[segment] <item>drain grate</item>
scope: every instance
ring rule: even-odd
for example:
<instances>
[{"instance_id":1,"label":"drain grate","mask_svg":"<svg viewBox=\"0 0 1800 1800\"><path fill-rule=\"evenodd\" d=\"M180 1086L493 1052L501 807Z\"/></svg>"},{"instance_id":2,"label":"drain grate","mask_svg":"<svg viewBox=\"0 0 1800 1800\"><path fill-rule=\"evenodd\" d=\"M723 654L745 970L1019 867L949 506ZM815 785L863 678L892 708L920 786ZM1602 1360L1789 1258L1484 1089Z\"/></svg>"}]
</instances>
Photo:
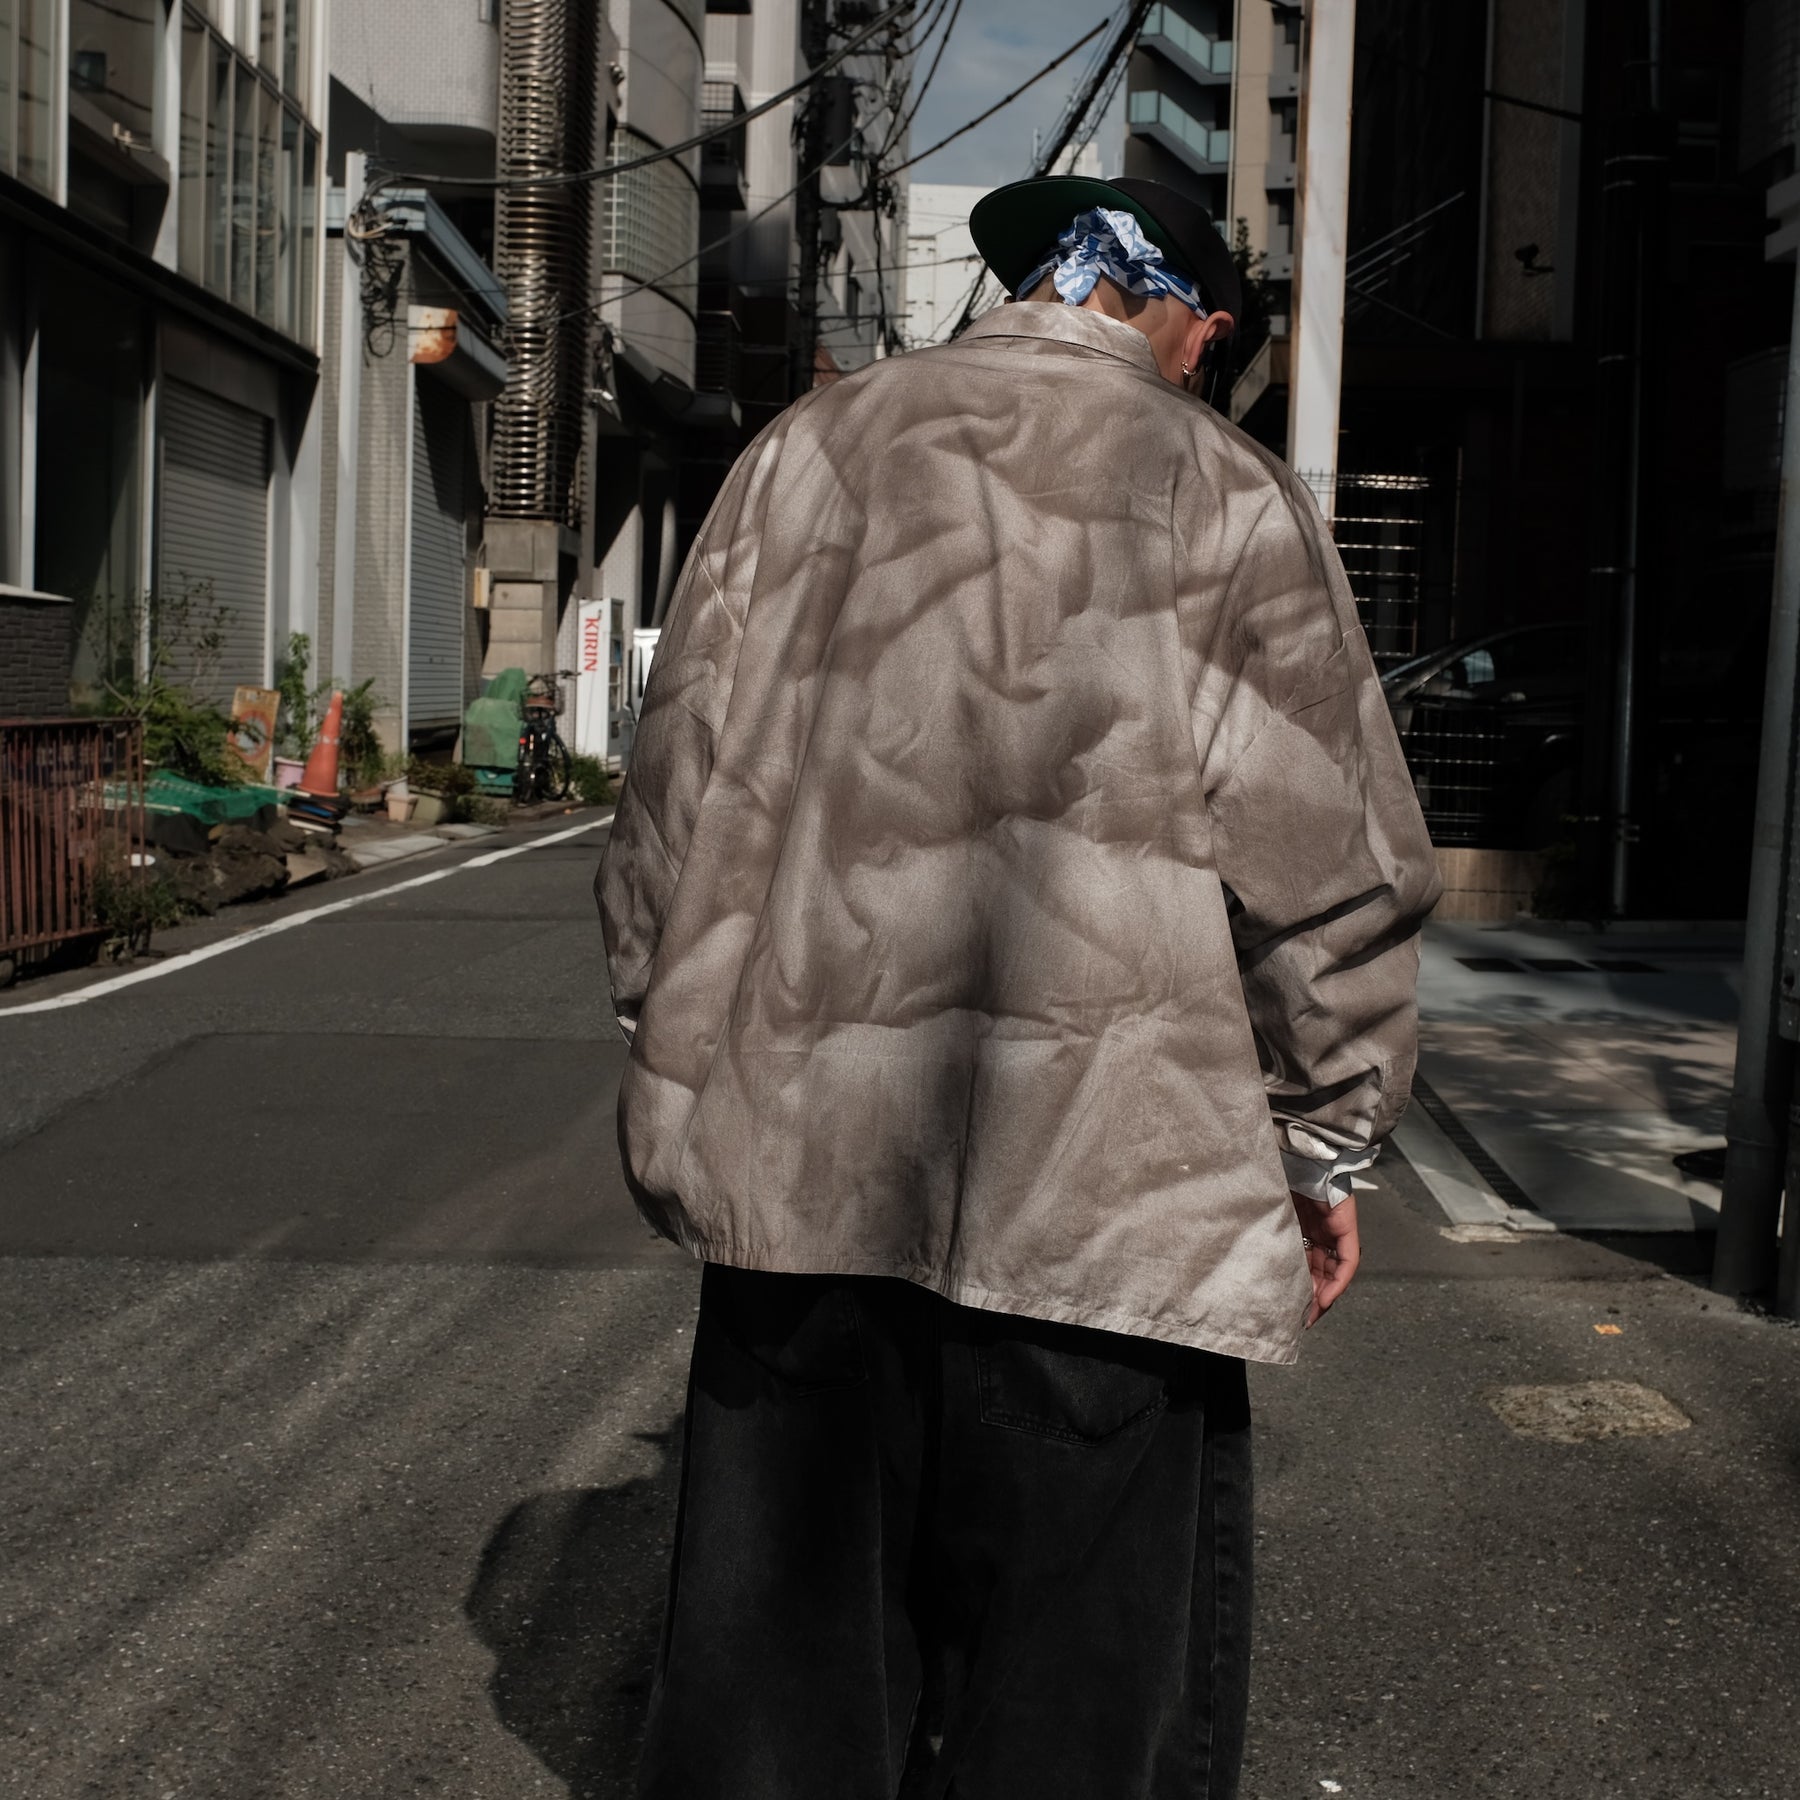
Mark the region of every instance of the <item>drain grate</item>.
<instances>
[{"instance_id":1,"label":"drain grate","mask_svg":"<svg viewBox=\"0 0 1800 1800\"><path fill-rule=\"evenodd\" d=\"M1415 1072L1412 1083L1412 1096L1488 1184L1494 1194L1510 1206L1534 1213L1539 1211L1529 1196L1480 1143L1422 1075Z\"/></svg>"}]
</instances>

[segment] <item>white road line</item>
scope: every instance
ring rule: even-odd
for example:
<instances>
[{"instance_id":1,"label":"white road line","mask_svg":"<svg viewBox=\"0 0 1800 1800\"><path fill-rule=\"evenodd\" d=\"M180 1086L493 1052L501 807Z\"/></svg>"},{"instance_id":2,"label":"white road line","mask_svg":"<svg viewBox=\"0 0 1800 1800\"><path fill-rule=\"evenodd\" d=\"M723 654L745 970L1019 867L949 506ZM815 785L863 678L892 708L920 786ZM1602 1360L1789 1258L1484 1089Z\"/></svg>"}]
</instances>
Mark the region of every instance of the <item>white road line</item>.
<instances>
[{"instance_id":1,"label":"white road line","mask_svg":"<svg viewBox=\"0 0 1800 1800\"><path fill-rule=\"evenodd\" d=\"M60 996L0 1008L0 1019L72 1008L171 973L374 900L441 881L466 870L484 868L526 852L574 838L612 823L613 813L604 817L507 847L334 902L297 912L215 943L172 957L166 961Z\"/></svg>"}]
</instances>

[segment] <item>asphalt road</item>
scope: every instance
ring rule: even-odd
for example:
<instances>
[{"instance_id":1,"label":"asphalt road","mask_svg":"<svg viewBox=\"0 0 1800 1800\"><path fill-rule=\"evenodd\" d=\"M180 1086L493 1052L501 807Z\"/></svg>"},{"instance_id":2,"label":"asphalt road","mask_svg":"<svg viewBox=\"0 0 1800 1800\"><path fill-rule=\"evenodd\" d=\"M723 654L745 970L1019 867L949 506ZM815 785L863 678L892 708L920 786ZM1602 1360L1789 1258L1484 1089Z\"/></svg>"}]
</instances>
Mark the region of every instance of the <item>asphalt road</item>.
<instances>
[{"instance_id":1,"label":"asphalt road","mask_svg":"<svg viewBox=\"0 0 1800 1800\"><path fill-rule=\"evenodd\" d=\"M0 1002L0 1796L197 1800L624 1797L659 1616L695 1272L636 1224L617 1174L611 1103L619 1066L589 889L602 831L408 887L420 872L473 863L495 840L177 934L169 947L202 947L345 897L368 901L77 1005L8 1016L9 1006L89 992L87 977L31 983ZM1246 1800L1786 1795L1800 1679L1800 1334L1714 1302L1679 1243L1449 1242L1424 1191L1397 1160L1364 1199L1372 1267L1293 1370L1259 1371L1260 1640ZM1488 1403L1498 1387L1597 1379L1647 1383L1693 1421L1674 1435L1566 1445L1518 1437Z\"/></svg>"}]
</instances>

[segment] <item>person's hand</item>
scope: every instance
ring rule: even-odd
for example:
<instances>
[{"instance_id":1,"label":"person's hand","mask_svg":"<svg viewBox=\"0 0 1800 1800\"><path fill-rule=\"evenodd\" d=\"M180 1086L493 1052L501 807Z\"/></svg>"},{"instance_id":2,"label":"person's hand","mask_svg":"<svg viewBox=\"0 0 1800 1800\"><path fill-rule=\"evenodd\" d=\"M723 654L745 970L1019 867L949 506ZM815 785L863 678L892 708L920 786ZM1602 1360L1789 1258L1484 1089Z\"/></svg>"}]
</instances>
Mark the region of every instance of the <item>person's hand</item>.
<instances>
[{"instance_id":1,"label":"person's hand","mask_svg":"<svg viewBox=\"0 0 1800 1800\"><path fill-rule=\"evenodd\" d=\"M1313 1287L1313 1298L1304 1324L1310 1328L1344 1293L1355 1274L1361 1259L1355 1196L1347 1198L1334 1207L1294 1192L1291 1196L1299 1221Z\"/></svg>"}]
</instances>

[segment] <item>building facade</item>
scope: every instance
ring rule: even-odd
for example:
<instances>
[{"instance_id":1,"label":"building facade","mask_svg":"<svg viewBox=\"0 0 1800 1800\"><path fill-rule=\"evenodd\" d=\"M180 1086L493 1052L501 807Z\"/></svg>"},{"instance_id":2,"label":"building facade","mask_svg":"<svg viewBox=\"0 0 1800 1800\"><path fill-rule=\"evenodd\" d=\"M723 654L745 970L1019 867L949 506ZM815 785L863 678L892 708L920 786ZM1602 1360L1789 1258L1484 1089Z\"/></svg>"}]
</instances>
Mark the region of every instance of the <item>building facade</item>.
<instances>
[{"instance_id":1,"label":"building facade","mask_svg":"<svg viewBox=\"0 0 1800 1800\"><path fill-rule=\"evenodd\" d=\"M317 615L318 380L321 325L322 135L328 0L213 0L204 5L128 0L27 0L0 12L0 192L0 585L64 597L71 605L74 701L88 700L129 661L156 656L215 694L269 681L288 630L311 630Z\"/></svg>"},{"instance_id":2,"label":"building facade","mask_svg":"<svg viewBox=\"0 0 1800 1800\"><path fill-rule=\"evenodd\" d=\"M991 190L982 186L918 182L910 188L903 288L904 329L909 346L920 347L946 340L960 318L984 268L967 225L974 205Z\"/></svg>"},{"instance_id":3,"label":"building facade","mask_svg":"<svg viewBox=\"0 0 1800 1800\"><path fill-rule=\"evenodd\" d=\"M320 590L314 665L347 686L370 682L377 730L389 750L446 751L457 742L465 706L478 693L488 650L489 613L477 605L493 403L504 387L508 366L500 349L510 316L505 291L492 266L495 196L478 184L497 170L500 37L496 10L472 4L449 11L426 0L394 0L380 9L339 7L330 41L329 166L323 359Z\"/></svg>"}]
</instances>

